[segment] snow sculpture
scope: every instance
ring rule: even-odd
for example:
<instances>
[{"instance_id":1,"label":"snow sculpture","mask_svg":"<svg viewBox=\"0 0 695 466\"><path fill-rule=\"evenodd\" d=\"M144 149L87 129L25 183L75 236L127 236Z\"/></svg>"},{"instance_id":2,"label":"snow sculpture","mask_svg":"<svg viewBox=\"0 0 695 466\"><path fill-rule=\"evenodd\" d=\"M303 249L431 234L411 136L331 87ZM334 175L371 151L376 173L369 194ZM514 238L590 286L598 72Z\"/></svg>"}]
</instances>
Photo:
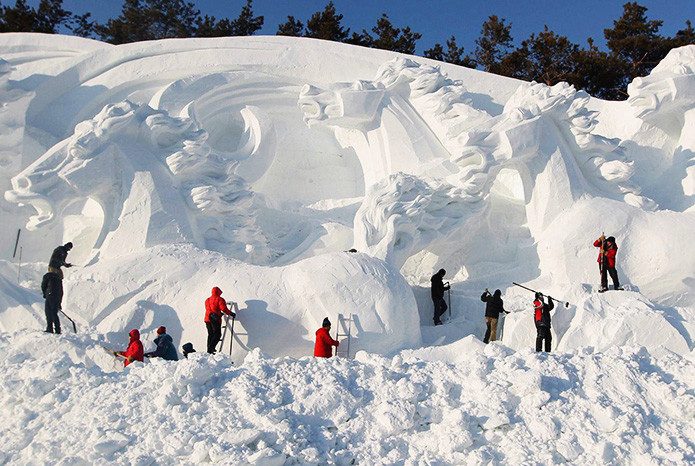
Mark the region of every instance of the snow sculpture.
<instances>
[{"instance_id":1,"label":"snow sculpture","mask_svg":"<svg viewBox=\"0 0 695 466\"><path fill-rule=\"evenodd\" d=\"M647 77L635 78L628 86L629 102L636 116L644 121L665 131L672 138L674 150L673 159L681 165L675 169L683 171L682 186L683 194L690 200L685 203L686 208L695 204L695 135L695 74L695 44L671 50L667 55L651 72Z\"/></svg>"},{"instance_id":2,"label":"snow sculpture","mask_svg":"<svg viewBox=\"0 0 695 466\"><path fill-rule=\"evenodd\" d=\"M466 194L464 190L441 181L433 180L427 181L411 175L400 173L389 176L370 188L355 217L355 248L381 258L400 269L407 259L432 243L458 230L468 222L477 220L483 211L484 204L475 197Z\"/></svg>"},{"instance_id":3,"label":"snow sculpture","mask_svg":"<svg viewBox=\"0 0 695 466\"><path fill-rule=\"evenodd\" d=\"M27 228L34 229L62 219L67 207L79 199L91 199L97 202L103 211L103 220L99 235L91 247L98 249L104 246L106 253L117 254L165 243L188 241L215 250L222 250L236 257L243 257L252 262L261 259L267 253L263 239L248 211L253 196L242 179L234 174L234 162L228 162L212 154L206 142L207 132L198 129L193 119L171 117L165 112L125 101L106 107L92 119L78 124L72 137L55 146L12 180L13 189L4 195L8 201L31 205L37 212L29 221ZM132 238L132 231L142 232L142 238ZM252 248L253 254L248 254L247 246L252 241Z\"/></svg>"},{"instance_id":4,"label":"snow sculpture","mask_svg":"<svg viewBox=\"0 0 695 466\"><path fill-rule=\"evenodd\" d=\"M325 125L333 129L339 142L355 150L362 165L366 186L371 186L355 221L355 245L401 265L407 257L427 248L431 242L450 236L455 227L448 224L435 234L436 226L423 235L421 215L403 215L400 205L408 205L412 194L407 186L417 185L413 178L438 179L434 184L451 188L433 189L423 180L421 196L441 196L443 192L452 194L451 204L469 207L471 218L484 210L491 188L501 170L509 167L518 171L524 183L524 196L532 231L537 233L557 215L584 194L588 183L597 195L615 198L646 209L654 209L655 203L640 195L639 189L629 181L634 169L623 153L618 141L593 134L598 114L586 108L590 96L563 82L552 87L536 83L523 83L507 102L501 114L494 116L477 107L462 82L449 79L438 69L400 57L381 65L373 82L341 83L330 85L326 91L307 85L300 94L299 102L309 126ZM552 205L539 200L549 197L540 193L549 178L562 178L552 194L555 201ZM440 201L418 202L416 210L439 205ZM411 174L407 178L390 176L400 172ZM363 98L355 97L360 90Z\"/></svg>"}]
</instances>

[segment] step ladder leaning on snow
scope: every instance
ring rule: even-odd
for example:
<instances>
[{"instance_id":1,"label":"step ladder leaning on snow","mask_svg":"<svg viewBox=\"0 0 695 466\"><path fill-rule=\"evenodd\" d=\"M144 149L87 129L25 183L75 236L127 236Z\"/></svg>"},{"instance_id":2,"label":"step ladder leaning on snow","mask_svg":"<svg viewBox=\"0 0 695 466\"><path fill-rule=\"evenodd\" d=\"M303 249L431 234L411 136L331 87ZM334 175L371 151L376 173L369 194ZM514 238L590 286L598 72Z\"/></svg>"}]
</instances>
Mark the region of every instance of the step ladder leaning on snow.
<instances>
[{"instance_id":1,"label":"step ladder leaning on snow","mask_svg":"<svg viewBox=\"0 0 695 466\"><path fill-rule=\"evenodd\" d=\"M338 314L338 321L336 331L336 340L339 341L341 337L347 337L347 344L345 350L341 350L337 346L335 356L337 357L341 355L348 359L350 358L351 331L353 320L353 315L350 313L348 318L345 318L343 314Z\"/></svg>"},{"instance_id":2,"label":"step ladder leaning on snow","mask_svg":"<svg viewBox=\"0 0 695 466\"><path fill-rule=\"evenodd\" d=\"M220 342L219 351L221 354L224 344L228 328L230 331L230 337L229 352L230 358L232 354L234 335L234 327L235 317L231 318L233 319L230 327L229 316L225 314L225 324L223 328L224 330ZM237 316L239 311L238 305L235 301L228 303L232 312Z\"/></svg>"}]
</instances>

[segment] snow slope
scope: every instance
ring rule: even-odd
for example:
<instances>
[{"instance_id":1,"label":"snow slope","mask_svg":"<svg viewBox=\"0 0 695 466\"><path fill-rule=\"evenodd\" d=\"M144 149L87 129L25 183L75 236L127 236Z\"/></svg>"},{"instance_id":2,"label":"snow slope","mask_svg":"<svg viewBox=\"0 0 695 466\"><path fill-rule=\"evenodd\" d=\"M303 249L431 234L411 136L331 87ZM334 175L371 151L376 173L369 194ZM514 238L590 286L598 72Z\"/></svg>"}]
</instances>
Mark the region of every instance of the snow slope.
<instances>
[{"instance_id":1,"label":"snow slope","mask_svg":"<svg viewBox=\"0 0 695 466\"><path fill-rule=\"evenodd\" d=\"M110 356L101 348L102 341L86 335L56 337L34 332L19 332L0 336L0 350L5 356L0 363L0 401L8 414L0 425L3 463L23 464L45 458L59 464L105 463L122 464L203 463L283 465L288 464L482 464L567 463L578 464L688 464L695 461L694 429L695 397L692 392L693 360L671 353L656 357L644 349L624 346L600 353L587 349L555 355L516 352L497 344L486 346L471 337L453 345L405 352L389 359L360 352L355 360L299 358L267 359L257 350L249 354L241 367L232 366L224 356L208 357L197 354L182 362L154 361L143 366L138 362L123 372L112 372Z\"/></svg>"}]
</instances>

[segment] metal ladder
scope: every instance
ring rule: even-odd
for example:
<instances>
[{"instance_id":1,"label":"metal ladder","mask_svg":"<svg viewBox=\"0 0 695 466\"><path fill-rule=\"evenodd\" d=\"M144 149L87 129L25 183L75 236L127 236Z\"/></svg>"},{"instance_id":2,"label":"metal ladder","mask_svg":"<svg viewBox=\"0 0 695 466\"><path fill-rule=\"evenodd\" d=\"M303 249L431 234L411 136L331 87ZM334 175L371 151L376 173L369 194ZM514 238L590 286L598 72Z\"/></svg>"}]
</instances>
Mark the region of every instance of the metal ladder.
<instances>
[{"instance_id":1,"label":"metal ladder","mask_svg":"<svg viewBox=\"0 0 695 466\"><path fill-rule=\"evenodd\" d=\"M338 314L338 319L336 333L336 340L339 341L341 337L347 337L347 346L345 350L340 349L341 347L336 348L336 357L341 356L350 359L351 328L352 330L353 318L351 313L347 319L342 314ZM341 327L343 332L341 334Z\"/></svg>"},{"instance_id":2,"label":"metal ladder","mask_svg":"<svg viewBox=\"0 0 695 466\"><path fill-rule=\"evenodd\" d=\"M225 314L225 321L224 330L222 336L220 340L220 346L218 351L221 353L223 349L228 327L230 331L230 336L229 355L232 356L233 341L234 337L233 324L234 320L232 320L232 326L230 326L230 320L229 316ZM228 303L231 311L238 315L239 310L237 302Z\"/></svg>"}]
</instances>

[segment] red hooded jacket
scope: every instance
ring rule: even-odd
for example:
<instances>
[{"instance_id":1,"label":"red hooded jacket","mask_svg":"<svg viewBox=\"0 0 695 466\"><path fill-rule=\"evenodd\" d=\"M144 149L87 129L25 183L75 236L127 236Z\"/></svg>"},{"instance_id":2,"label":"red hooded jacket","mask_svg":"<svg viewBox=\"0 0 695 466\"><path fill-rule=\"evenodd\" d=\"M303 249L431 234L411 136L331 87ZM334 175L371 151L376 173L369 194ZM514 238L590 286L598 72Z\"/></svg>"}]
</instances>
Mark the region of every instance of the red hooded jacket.
<instances>
[{"instance_id":1,"label":"red hooded jacket","mask_svg":"<svg viewBox=\"0 0 695 466\"><path fill-rule=\"evenodd\" d=\"M222 312L231 315L231 313L227 307L225 300L221 297L222 291L219 287L214 287L211 292L211 296L205 300L205 315L204 322L209 323L211 314L216 314L220 317L219 321L221 321L221 316Z\"/></svg>"},{"instance_id":2,"label":"red hooded jacket","mask_svg":"<svg viewBox=\"0 0 695 466\"><path fill-rule=\"evenodd\" d=\"M339 347L339 342L331 338L328 328L324 327L320 327L316 332L316 338L314 352L314 356L317 357L329 358L332 357L332 346Z\"/></svg>"},{"instance_id":3,"label":"red hooded jacket","mask_svg":"<svg viewBox=\"0 0 695 466\"><path fill-rule=\"evenodd\" d=\"M604 250L604 253L606 257L607 263L607 268L615 268L617 249L618 249L617 245L613 242L612 246ZM597 240L592 244L596 247L601 247L601 241ZM601 254L599 251L599 253L597 261L600 265L601 261Z\"/></svg>"},{"instance_id":4,"label":"red hooded jacket","mask_svg":"<svg viewBox=\"0 0 695 466\"><path fill-rule=\"evenodd\" d=\"M140 335L139 330L134 329L129 332L130 342L125 352L121 353L125 358L124 367L127 367L130 363L134 361L138 361L143 362L144 355L144 351L142 343L140 340Z\"/></svg>"}]
</instances>

